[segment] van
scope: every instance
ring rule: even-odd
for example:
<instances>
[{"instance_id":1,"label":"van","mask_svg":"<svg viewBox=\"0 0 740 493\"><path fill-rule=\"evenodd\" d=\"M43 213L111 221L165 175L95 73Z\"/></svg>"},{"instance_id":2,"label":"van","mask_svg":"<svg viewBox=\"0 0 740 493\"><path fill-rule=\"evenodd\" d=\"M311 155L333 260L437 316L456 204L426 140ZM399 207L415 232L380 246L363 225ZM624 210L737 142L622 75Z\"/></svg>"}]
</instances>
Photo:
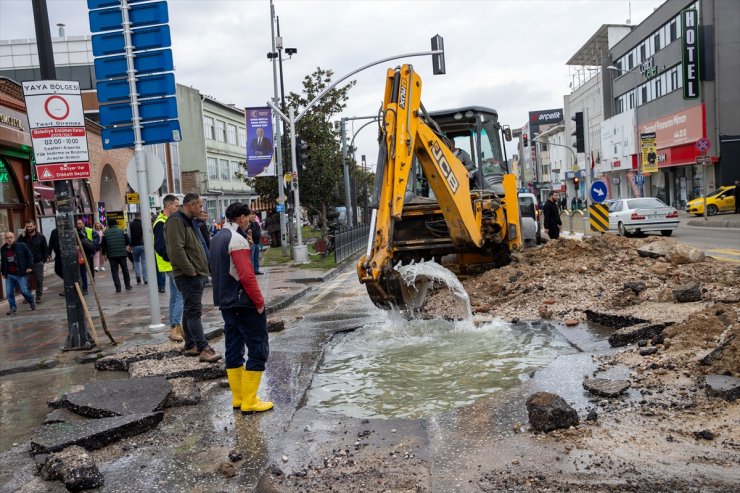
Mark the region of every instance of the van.
<instances>
[{"instance_id":1,"label":"van","mask_svg":"<svg viewBox=\"0 0 740 493\"><path fill-rule=\"evenodd\" d=\"M544 242L541 234L540 211L538 203L535 195L530 193L518 193L518 199L520 212L522 236L524 246L527 247L535 246Z\"/></svg>"}]
</instances>

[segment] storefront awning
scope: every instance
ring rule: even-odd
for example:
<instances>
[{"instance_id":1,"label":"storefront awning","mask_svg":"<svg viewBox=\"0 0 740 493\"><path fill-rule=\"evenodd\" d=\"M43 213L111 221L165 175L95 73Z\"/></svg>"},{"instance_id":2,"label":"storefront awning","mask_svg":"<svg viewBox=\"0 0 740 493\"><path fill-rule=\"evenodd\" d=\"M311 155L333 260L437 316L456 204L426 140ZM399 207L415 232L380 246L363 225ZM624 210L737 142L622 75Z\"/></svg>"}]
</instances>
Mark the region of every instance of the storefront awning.
<instances>
[{"instance_id":1,"label":"storefront awning","mask_svg":"<svg viewBox=\"0 0 740 493\"><path fill-rule=\"evenodd\" d=\"M48 201L53 201L55 198L54 191L53 187L46 186L38 184L34 184L34 190L35 194L43 200Z\"/></svg>"}]
</instances>

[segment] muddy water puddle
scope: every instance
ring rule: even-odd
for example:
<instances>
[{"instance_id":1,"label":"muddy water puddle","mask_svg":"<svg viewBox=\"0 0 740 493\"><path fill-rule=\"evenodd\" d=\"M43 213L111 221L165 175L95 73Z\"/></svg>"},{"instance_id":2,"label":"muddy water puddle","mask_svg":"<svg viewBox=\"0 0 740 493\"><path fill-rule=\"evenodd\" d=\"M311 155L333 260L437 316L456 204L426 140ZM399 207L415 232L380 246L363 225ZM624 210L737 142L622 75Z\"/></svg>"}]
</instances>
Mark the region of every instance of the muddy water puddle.
<instances>
[{"instance_id":1,"label":"muddy water puddle","mask_svg":"<svg viewBox=\"0 0 740 493\"><path fill-rule=\"evenodd\" d=\"M20 443L27 439L34 429L42 423L46 415L53 410L46 403L66 392L72 391L75 387L96 381L129 378L126 372L98 372L93 364L70 366L4 376L0 380L0 452L11 448L16 443Z\"/></svg>"},{"instance_id":2,"label":"muddy water puddle","mask_svg":"<svg viewBox=\"0 0 740 493\"><path fill-rule=\"evenodd\" d=\"M430 416L472 403L478 399L512 387L529 378L530 373L548 364L560 355L577 352L564 337L547 325L512 324L502 321L491 321L476 325L470 321L424 320L411 320L390 316L385 322L336 336L326 349L323 362L314 377L308 396L307 405L355 417L397 417L414 418Z\"/></svg>"}]
</instances>

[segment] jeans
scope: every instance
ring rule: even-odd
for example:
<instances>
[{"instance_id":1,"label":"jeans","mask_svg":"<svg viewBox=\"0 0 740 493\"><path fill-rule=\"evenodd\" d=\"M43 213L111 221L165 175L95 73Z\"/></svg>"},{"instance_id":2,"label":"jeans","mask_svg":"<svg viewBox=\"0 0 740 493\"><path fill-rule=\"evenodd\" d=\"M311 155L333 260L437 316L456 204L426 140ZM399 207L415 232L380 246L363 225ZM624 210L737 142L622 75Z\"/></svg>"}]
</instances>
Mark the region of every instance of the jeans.
<instances>
[{"instance_id":1,"label":"jeans","mask_svg":"<svg viewBox=\"0 0 740 493\"><path fill-rule=\"evenodd\" d=\"M131 288L130 275L128 270L127 261L127 257L108 257L109 262L111 269L111 274L117 291L121 291L121 285L118 271L120 266L122 271L124 280L125 287L129 289Z\"/></svg>"},{"instance_id":2,"label":"jeans","mask_svg":"<svg viewBox=\"0 0 740 493\"><path fill-rule=\"evenodd\" d=\"M240 308L236 309L225 309L221 312L224 320L225 348L226 369L237 368L244 364L245 345L247 349L246 371L264 371L269 354L269 340L267 326L266 310L259 314L255 309Z\"/></svg>"},{"instance_id":3,"label":"jeans","mask_svg":"<svg viewBox=\"0 0 740 493\"><path fill-rule=\"evenodd\" d=\"M257 242L254 242L251 247L251 258L254 270L255 273L259 272L259 261L261 245Z\"/></svg>"},{"instance_id":4,"label":"jeans","mask_svg":"<svg viewBox=\"0 0 740 493\"><path fill-rule=\"evenodd\" d=\"M143 277L144 282L148 282L147 270L144 252L144 245L133 246L133 265L134 269L137 279Z\"/></svg>"},{"instance_id":5,"label":"jeans","mask_svg":"<svg viewBox=\"0 0 740 493\"><path fill-rule=\"evenodd\" d=\"M40 299L43 293L44 273L44 267L45 263L43 262L35 262L32 266L33 274L36 281L36 300Z\"/></svg>"},{"instance_id":6,"label":"jeans","mask_svg":"<svg viewBox=\"0 0 740 493\"><path fill-rule=\"evenodd\" d=\"M170 326L175 326L181 324L184 303L182 294L176 284L172 271L161 274L169 278L170 293L169 302L169 310L168 315Z\"/></svg>"},{"instance_id":7,"label":"jeans","mask_svg":"<svg viewBox=\"0 0 740 493\"><path fill-rule=\"evenodd\" d=\"M6 278L6 291L9 304L11 310L14 311L17 309L15 294L16 285L19 288L23 296L29 304L34 302L33 296L29 288L27 275L20 275L8 274Z\"/></svg>"},{"instance_id":8,"label":"jeans","mask_svg":"<svg viewBox=\"0 0 740 493\"><path fill-rule=\"evenodd\" d=\"M180 276L174 279L176 284L182 294L183 304L183 322L182 324L185 336L185 350L189 349L195 346L201 352L209 346L205 338L202 322L202 298L207 276L196 275L192 277L186 276Z\"/></svg>"}]
</instances>

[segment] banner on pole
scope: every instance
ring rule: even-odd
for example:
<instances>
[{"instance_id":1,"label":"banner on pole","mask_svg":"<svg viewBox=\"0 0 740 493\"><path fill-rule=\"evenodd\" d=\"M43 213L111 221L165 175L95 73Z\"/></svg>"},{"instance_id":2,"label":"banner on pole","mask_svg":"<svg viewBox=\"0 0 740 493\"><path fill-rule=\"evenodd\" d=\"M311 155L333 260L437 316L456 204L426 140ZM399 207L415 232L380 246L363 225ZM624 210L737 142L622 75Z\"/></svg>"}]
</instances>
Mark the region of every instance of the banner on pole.
<instances>
[{"instance_id":1,"label":"banner on pole","mask_svg":"<svg viewBox=\"0 0 740 493\"><path fill-rule=\"evenodd\" d=\"M273 143L272 110L268 107L258 107L256 108L246 108L246 120L247 142L246 156L247 172L248 177L276 176L274 148Z\"/></svg>"},{"instance_id":2,"label":"banner on pole","mask_svg":"<svg viewBox=\"0 0 740 493\"><path fill-rule=\"evenodd\" d=\"M640 136L642 164L642 169L643 173L656 173L658 169L656 135L655 131L650 133L641 133Z\"/></svg>"}]
</instances>

